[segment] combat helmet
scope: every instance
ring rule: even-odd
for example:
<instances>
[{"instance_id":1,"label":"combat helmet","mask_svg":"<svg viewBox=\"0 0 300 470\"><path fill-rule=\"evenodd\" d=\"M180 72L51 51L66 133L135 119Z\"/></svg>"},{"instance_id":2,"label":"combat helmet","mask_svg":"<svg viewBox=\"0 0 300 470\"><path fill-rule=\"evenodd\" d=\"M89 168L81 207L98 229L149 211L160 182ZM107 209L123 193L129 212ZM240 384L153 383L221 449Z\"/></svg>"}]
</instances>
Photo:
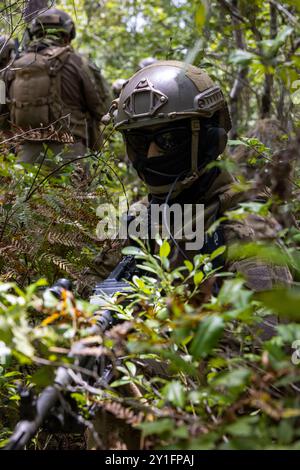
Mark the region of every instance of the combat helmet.
<instances>
[{"instance_id":1,"label":"combat helmet","mask_svg":"<svg viewBox=\"0 0 300 470\"><path fill-rule=\"evenodd\" d=\"M69 14L61 10L55 8L51 8L40 13L37 17L33 19L29 26L28 30L31 37L35 37L40 35L46 31L51 30L55 30L67 34L70 40L74 39L76 34L75 25L72 19Z\"/></svg>"},{"instance_id":2,"label":"combat helmet","mask_svg":"<svg viewBox=\"0 0 300 470\"><path fill-rule=\"evenodd\" d=\"M5 65L7 65L10 60L12 56L12 52L15 51L15 41L7 36L3 35L1 36L0 37L0 62L1 66Z\"/></svg>"},{"instance_id":3,"label":"combat helmet","mask_svg":"<svg viewBox=\"0 0 300 470\"><path fill-rule=\"evenodd\" d=\"M184 181L181 185L189 185L199 177L203 169L199 170L199 163L198 158L199 150L201 118L213 118L215 134L217 140L219 131L222 131L222 149L216 151L213 158L215 158L223 152L227 141L227 134L231 127L231 121L226 102L220 88L209 76L205 71L192 65L177 61L157 61L157 62L135 73L122 89L119 100L114 101L110 109L110 114L113 120L115 128L125 134L131 131L160 124L165 126L175 121L185 120L189 123L191 134L191 140L189 170ZM166 187L157 188L161 192L165 191Z\"/></svg>"}]
</instances>

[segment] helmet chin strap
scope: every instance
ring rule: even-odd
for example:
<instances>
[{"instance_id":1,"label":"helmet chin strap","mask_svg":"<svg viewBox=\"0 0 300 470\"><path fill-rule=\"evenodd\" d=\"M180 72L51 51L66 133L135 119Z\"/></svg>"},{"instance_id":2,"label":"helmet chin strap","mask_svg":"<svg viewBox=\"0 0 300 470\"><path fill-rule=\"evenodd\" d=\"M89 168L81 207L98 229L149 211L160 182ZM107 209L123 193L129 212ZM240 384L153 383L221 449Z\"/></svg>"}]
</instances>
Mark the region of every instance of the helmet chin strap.
<instances>
[{"instance_id":1,"label":"helmet chin strap","mask_svg":"<svg viewBox=\"0 0 300 470\"><path fill-rule=\"evenodd\" d=\"M185 189L190 187L201 175L205 173L205 168L200 170L198 166L198 148L199 144L200 124L199 119L191 119L191 131L192 135L191 146L191 170L183 180L177 182L174 188L173 197L176 197L179 193ZM169 187L172 185L168 185Z\"/></svg>"},{"instance_id":2,"label":"helmet chin strap","mask_svg":"<svg viewBox=\"0 0 300 470\"><path fill-rule=\"evenodd\" d=\"M199 119L191 119L191 130L192 134L191 153L191 166L192 174L197 174L198 172L198 148L199 142L200 124Z\"/></svg>"}]
</instances>

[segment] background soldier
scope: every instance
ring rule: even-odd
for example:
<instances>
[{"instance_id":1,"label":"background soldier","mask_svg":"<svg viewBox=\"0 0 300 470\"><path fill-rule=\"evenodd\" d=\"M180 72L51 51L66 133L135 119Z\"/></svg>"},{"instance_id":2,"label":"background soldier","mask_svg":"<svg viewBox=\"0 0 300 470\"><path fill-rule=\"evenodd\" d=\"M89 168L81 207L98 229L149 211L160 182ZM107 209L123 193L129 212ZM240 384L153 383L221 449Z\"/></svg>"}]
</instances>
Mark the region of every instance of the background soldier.
<instances>
[{"instance_id":1,"label":"background soldier","mask_svg":"<svg viewBox=\"0 0 300 470\"><path fill-rule=\"evenodd\" d=\"M112 90L114 98L118 98L122 89L122 88L125 84L127 80L120 78L116 80L115 80L112 85Z\"/></svg>"},{"instance_id":2,"label":"background soldier","mask_svg":"<svg viewBox=\"0 0 300 470\"><path fill-rule=\"evenodd\" d=\"M138 70L140 70L144 68L157 62L159 61L155 58L153 57L146 57L139 62L138 66Z\"/></svg>"},{"instance_id":3,"label":"background soldier","mask_svg":"<svg viewBox=\"0 0 300 470\"><path fill-rule=\"evenodd\" d=\"M71 48L70 44L75 36L75 26L73 20L67 13L54 8L45 11L38 15L31 23L28 29L30 40L25 50L15 62L9 73L9 97L10 119L15 133L19 138L21 145L19 157L22 161L31 163L44 161L51 165L51 155L61 153L65 161L73 159L86 153L87 148L94 150L99 149L101 143L100 120L107 108L110 98L109 90L99 70Z\"/></svg>"},{"instance_id":4,"label":"background soldier","mask_svg":"<svg viewBox=\"0 0 300 470\"><path fill-rule=\"evenodd\" d=\"M122 89L125 85L127 81L127 80L121 78L114 81L112 87L113 94L115 98L118 98L120 94ZM157 62L157 59L156 59L152 57L148 57L141 60L138 65L138 71L152 64Z\"/></svg>"}]
</instances>

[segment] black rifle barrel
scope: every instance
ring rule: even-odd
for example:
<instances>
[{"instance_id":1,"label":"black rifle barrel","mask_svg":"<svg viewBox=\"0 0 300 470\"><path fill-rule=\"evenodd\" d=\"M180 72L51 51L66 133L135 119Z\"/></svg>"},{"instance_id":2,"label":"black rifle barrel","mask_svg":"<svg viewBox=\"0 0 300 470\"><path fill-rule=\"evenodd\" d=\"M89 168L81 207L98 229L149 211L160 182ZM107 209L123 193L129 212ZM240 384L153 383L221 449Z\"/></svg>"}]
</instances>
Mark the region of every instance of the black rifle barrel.
<instances>
[{"instance_id":1,"label":"black rifle barrel","mask_svg":"<svg viewBox=\"0 0 300 470\"><path fill-rule=\"evenodd\" d=\"M10 438L8 443L3 450L22 450L30 440L36 433L51 409L58 399L59 395L59 391L57 387L53 386L49 386L41 393L37 400L36 405L36 414L35 419L31 421L27 420L20 421L17 425L13 434ZM67 373L67 369L65 372Z\"/></svg>"}]
</instances>

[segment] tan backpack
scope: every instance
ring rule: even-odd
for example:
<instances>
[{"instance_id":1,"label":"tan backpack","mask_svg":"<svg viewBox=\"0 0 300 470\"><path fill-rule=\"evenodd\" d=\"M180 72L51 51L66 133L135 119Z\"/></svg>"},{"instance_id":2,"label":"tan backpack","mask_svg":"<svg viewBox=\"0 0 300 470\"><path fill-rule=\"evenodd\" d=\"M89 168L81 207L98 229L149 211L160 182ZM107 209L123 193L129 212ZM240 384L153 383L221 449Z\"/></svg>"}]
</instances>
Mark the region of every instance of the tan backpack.
<instances>
[{"instance_id":1,"label":"tan backpack","mask_svg":"<svg viewBox=\"0 0 300 470\"><path fill-rule=\"evenodd\" d=\"M70 46L58 47L47 48L39 52L27 52L23 54L15 61L12 71L12 79L9 89L9 96L10 116L11 122L19 128L26 130L49 126L51 124L61 128L67 125L68 117L64 117L64 105L61 95L61 70L70 55Z\"/></svg>"}]
</instances>

